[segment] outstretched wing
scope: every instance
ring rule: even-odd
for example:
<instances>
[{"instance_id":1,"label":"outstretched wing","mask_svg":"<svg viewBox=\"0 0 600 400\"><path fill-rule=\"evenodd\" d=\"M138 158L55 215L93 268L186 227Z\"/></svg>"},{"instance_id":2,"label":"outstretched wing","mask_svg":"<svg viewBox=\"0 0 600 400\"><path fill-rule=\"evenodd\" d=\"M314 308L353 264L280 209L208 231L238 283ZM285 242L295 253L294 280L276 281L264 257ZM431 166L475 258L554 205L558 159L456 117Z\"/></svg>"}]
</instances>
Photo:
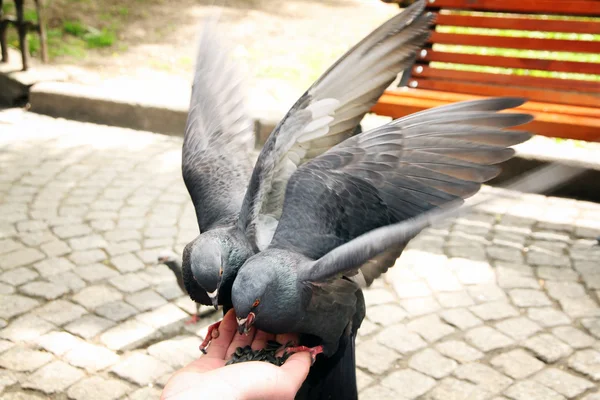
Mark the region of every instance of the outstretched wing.
<instances>
[{"instance_id":1,"label":"outstretched wing","mask_svg":"<svg viewBox=\"0 0 600 400\"><path fill-rule=\"evenodd\" d=\"M496 112L521 105L524 100L513 98L494 98L459 103L432 109L397 120L349 139L299 168L291 178L287 188L282 216L272 241L271 247L290 249L316 261L336 248L369 231L412 218L427 211L467 198L479 190L482 183L494 177L501 171L495 164L511 158L515 151L508 147L524 141L531 136L526 132L502 130L531 121L531 115ZM382 267L386 268L390 264L382 263Z\"/></svg>"},{"instance_id":2,"label":"outstretched wing","mask_svg":"<svg viewBox=\"0 0 600 400\"><path fill-rule=\"evenodd\" d=\"M433 15L423 15L424 2L420 1L385 23L370 34L338 60L296 103L271 134L257 160L241 211L239 223L241 228L258 249L262 250L268 245L281 215L286 187L291 176L300 165L353 135L360 121L376 102L383 92L402 70L406 68L414 61L415 52L425 43L430 33L429 28Z\"/></svg>"},{"instance_id":3,"label":"outstretched wing","mask_svg":"<svg viewBox=\"0 0 600 400\"><path fill-rule=\"evenodd\" d=\"M254 137L251 123L244 110L244 92L242 88L242 77L238 72L223 41L219 39L215 18L210 18L204 25L200 40L190 105L182 152L182 170L183 178L194 205L200 229L204 231L216 226L234 221L240 210L252 166L248 156L254 145Z\"/></svg>"}]
</instances>

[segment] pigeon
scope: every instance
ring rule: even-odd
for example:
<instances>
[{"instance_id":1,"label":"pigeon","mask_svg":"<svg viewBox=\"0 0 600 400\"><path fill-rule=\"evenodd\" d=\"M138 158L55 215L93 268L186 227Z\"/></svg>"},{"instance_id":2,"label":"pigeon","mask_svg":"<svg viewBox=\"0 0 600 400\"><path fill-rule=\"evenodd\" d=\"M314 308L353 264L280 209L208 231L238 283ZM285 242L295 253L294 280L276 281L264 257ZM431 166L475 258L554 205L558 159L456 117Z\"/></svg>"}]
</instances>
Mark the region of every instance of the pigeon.
<instances>
[{"instance_id":1,"label":"pigeon","mask_svg":"<svg viewBox=\"0 0 600 400\"><path fill-rule=\"evenodd\" d=\"M412 65L418 51L428 39L434 15L424 13L425 3L421 0L383 24L368 35L333 64L300 98L276 127L267 140L253 169L249 169L245 155L249 148L246 118L244 114L240 79L218 39L218 35L210 23L205 27L201 40L187 129L184 140L182 169L185 183L194 204L201 234L186 246L183 253L183 276L186 289L192 299L202 304L222 305L224 313L231 308L231 289L238 270L248 258L267 247L277 227L283 204L284 192L288 181L296 169L329 149L361 131L359 123L398 74ZM201 348L209 344L213 331L218 329L219 322L209 327L209 333Z\"/></svg>"},{"instance_id":2,"label":"pigeon","mask_svg":"<svg viewBox=\"0 0 600 400\"><path fill-rule=\"evenodd\" d=\"M330 364L322 372L322 377L312 373L320 398L357 399L354 353L354 339L365 315L365 305L361 289L391 266L389 250L401 251L411 237L385 229L430 211L456 205L479 191L482 184L498 175L501 169L494 164L509 160L515 152L509 147L528 140L531 134L517 130L504 130L532 121L530 114L498 112L520 106L525 100L518 98L490 98L463 102L434 108L404 117L347 139L297 168L287 182L280 219L268 247L247 260L239 270L232 289L232 301L241 334L253 326L271 333L297 333L301 335L299 346L289 348L287 352L306 351ZM294 130L302 129L302 125L295 123ZM310 392L310 385L304 387Z\"/></svg>"},{"instance_id":3,"label":"pigeon","mask_svg":"<svg viewBox=\"0 0 600 400\"><path fill-rule=\"evenodd\" d=\"M162 250L158 255L158 262L167 266L173 273L175 275L177 284L184 294L187 294L184 283L182 270L182 266L180 258L173 251L169 250ZM199 320L200 314L200 304L195 302L196 306L196 312L189 321L186 322L186 324L191 324L195 323Z\"/></svg>"}]
</instances>

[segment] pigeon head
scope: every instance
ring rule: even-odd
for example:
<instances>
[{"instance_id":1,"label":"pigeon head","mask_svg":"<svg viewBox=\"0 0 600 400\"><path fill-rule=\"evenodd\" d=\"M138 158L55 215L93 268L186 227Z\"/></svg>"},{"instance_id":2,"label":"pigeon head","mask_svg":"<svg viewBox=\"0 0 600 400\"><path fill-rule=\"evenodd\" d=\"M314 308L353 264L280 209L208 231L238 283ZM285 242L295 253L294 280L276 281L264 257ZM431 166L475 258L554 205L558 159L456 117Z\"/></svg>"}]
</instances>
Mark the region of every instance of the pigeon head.
<instances>
[{"instance_id":1,"label":"pigeon head","mask_svg":"<svg viewBox=\"0 0 600 400\"><path fill-rule=\"evenodd\" d=\"M295 317L300 309L301 303L294 270L280 260L275 257L262 254L258 254L247 260L243 267L239 270L232 287L232 301L237 319L239 333L247 333L252 326L256 325L259 329L274 333L285 333L295 322Z\"/></svg>"},{"instance_id":2,"label":"pigeon head","mask_svg":"<svg viewBox=\"0 0 600 400\"><path fill-rule=\"evenodd\" d=\"M169 250L162 250L158 255L158 260L157 258L158 263L164 264L168 266L171 270L174 270L178 268L178 264L179 257L173 251Z\"/></svg>"},{"instance_id":3,"label":"pigeon head","mask_svg":"<svg viewBox=\"0 0 600 400\"><path fill-rule=\"evenodd\" d=\"M208 295L216 309L218 305L218 295L223 276L223 269L224 259L222 256L222 247L224 244L218 237L204 234L198 237L184 248L183 259L183 263L184 269L191 271L194 282L199 285Z\"/></svg>"}]
</instances>

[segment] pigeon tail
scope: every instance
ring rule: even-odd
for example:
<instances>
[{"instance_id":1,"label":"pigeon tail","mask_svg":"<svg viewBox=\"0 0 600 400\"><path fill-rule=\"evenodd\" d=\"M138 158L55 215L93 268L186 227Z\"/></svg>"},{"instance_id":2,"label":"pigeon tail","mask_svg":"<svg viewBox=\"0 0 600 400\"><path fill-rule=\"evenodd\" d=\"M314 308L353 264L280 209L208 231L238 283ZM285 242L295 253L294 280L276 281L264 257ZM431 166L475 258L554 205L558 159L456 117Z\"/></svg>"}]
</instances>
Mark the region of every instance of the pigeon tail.
<instances>
[{"instance_id":1,"label":"pigeon tail","mask_svg":"<svg viewBox=\"0 0 600 400\"><path fill-rule=\"evenodd\" d=\"M355 333L341 337L338 351L331 357L317 357L315 364L312 367L307 378L295 398L295 400L332 400L336 399L353 400L358 400L358 391L356 381L355 348Z\"/></svg>"}]
</instances>

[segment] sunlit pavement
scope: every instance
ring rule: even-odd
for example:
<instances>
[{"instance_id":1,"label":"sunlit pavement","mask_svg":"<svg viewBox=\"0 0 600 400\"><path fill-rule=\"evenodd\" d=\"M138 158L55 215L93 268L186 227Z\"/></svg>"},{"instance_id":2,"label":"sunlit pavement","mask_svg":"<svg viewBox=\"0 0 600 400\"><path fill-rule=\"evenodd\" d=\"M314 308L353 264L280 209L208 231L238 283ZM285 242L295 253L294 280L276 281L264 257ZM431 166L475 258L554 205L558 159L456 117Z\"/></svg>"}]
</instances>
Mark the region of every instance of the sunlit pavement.
<instances>
[{"instance_id":1,"label":"sunlit pavement","mask_svg":"<svg viewBox=\"0 0 600 400\"><path fill-rule=\"evenodd\" d=\"M180 175L181 139L144 132L48 118L18 110L0 111L0 398L9 399L71 398L82 399L156 398L172 372L199 356L198 346L206 327L219 316L204 309L204 318L197 325L184 325L195 307L179 289L169 269L156 264L156 253L163 248L180 249L198 233L193 209ZM362 399L600 399L597 387L600 379L600 249L594 238L600 234L600 205L528 194L514 199L501 201L445 225L429 229L414 240L393 269L364 294L369 308L359 334L357 350L358 381Z\"/></svg>"}]
</instances>

